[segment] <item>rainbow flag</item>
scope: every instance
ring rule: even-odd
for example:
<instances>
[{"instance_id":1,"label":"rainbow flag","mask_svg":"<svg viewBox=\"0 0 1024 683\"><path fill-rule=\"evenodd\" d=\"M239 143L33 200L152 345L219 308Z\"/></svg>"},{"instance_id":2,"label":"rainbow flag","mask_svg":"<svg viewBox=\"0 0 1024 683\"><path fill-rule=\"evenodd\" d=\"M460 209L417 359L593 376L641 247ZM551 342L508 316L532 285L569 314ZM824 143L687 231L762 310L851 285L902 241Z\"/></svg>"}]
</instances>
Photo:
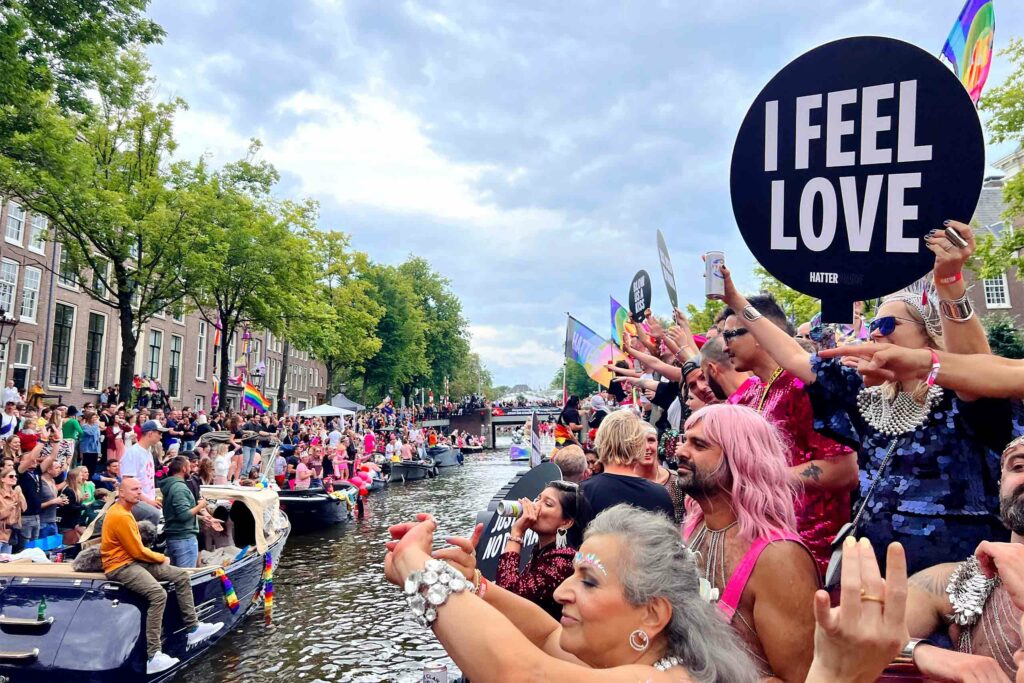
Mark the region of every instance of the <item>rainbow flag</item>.
<instances>
[{"instance_id":1,"label":"rainbow flag","mask_svg":"<svg viewBox=\"0 0 1024 683\"><path fill-rule=\"evenodd\" d=\"M993 50L995 24L993 0L967 0L942 49L942 54L950 63L975 103L979 100L990 69Z\"/></svg>"},{"instance_id":2,"label":"rainbow flag","mask_svg":"<svg viewBox=\"0 0 1024 683\"><path fill-rule=\"evenodd\" d=\"M610 297L610 306L612 335L612 339L617 346L622 347L626 325L630 320L630 312L612 297Z\"/></svg>"},{"instance_id":3,"label":"rainbow flag","mask_svg":"<svg viewBox=\"0 0 1024 683\"><path fill-rule=\"evenodd\" d=\"M215 572L215 576L219 578L221 582L226 605L233 614L237 612L239 608L239 601L232 583L226 574L223 569L218 568Z\"/></svg>"},{"instance_id":4,"label":"rainbow flag","mask_svg":"<svg viewBox=\"0 0 1024 683\"><path fill-rule=\"evenodd\" d=\"M604 366L608 363L615 363L621 360L628 360L613 342L600 337L592 330L569 315L567 322L565 345L565 354L567 358L581 364L592 379L607 388L614 374Z\"/></svg>"},{"instance_id":5,"label":"rainbow flag","mask_svg":"<svg viewBox=\"0 0 1024 683\"><path fill-rule=\"evenodd\" d=\"M245 382L242 400L260 412L265 412L270 409L271 403L255 386L248 382Z\"/></svg>"},{"instance_id":6,"label":"rainbow flag","mask_svg":"<svg viewBox=\"0 0 1024 683\"><path fill-rule=\"evenodd\" d=\"M216 375L213 375L213 389L211 399L211 408L215 408L218 404L219 400L219 383Z\"/></svg>"}]
</instances>

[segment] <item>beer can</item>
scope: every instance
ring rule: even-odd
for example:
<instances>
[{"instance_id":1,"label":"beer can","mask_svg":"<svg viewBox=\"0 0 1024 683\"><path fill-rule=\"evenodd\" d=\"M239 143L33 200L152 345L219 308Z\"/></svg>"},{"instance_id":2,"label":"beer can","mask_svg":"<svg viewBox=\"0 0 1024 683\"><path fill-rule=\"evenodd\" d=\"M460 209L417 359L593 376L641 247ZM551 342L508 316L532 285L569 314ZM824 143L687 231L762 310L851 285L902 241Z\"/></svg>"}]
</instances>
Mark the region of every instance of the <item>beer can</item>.
<instances>
[{"instance_id":1,"label":"beer can","mask_svg":"<svg viewBox=\"0 0 1024 683\"><path fill-rule=\"evenodd\" d=\"M500 501L496 508L497 515L501 517L518 518L523 515L523 506L517 501Z\"/></svg>"},{"instance_id":2,"label":"beer can","mask_svg":"<svg viewBox=\"0 0 1024 683\"><path fill-rule=\"evenodd\" d=\"M433 663L424 665L423 672L422 683L448 683L447 665Z\"/></svg>"},{"instance_id":3,"label":"beer can","mask_svg":"<svg viewBox=\"0 0 1024 683\"><path fill-rule=\"evenodd\" d=\"M724 276L722 275L721 268L724 263L724 252L720 251L710 251L705 254L705 282L706 298L711 299L724 299Z\"/></svg>"}]
</instances>

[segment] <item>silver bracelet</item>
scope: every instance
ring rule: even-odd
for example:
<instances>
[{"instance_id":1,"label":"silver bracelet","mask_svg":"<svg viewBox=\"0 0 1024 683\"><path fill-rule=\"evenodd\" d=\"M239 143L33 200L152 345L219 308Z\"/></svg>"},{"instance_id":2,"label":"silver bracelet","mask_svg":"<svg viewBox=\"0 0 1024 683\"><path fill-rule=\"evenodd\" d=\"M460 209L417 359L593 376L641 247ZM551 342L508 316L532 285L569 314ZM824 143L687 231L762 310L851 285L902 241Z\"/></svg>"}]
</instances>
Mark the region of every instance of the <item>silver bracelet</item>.
<instances>
[{"instance_id":1,"label":"silver bracelet","mask_svg":"<svg viewBox=\"0 0 1024 683\"><path fill-rule=\"evenodd\" d=\"M896 657L893 663L897 664L912 665L914 662L913 658L915 649L921 645L932 645L933 643L929 640L925 639L911 638Z\"/></svg>"},{"instance_id":2,"label":"silver bracelet","mask_svg":"<svg viewBox=\"0 0 1024 683\"><path fill-rule=\"evenodd\" d=\"M416 622L423 627L428 627L437 619L437 609L446 603L451 594L463 592L472 586L459 572L442 561L432 558L427 561L423 570L414 572L405 580L404 591L409 608Z\"/></svg>"},{"instance_id":3,"label":"silver bracelet","mask_svg":"<svg viewBox=\"0 0 1024 683\"><path fill-rule=\"evenodd\" d=\"M745 320L752 322L757 320L763 317L762 315L753 305L747 304L742 311L742 315Z\"/></svg>"},{"instance_id":4,"label":"silver bracelet","mask_svg":"<svg viewBox=\"0 0 1024 683\"><path fill-rule=\"evenodd\" d=\"M970 321L974 316L974 310L966 291L963 296L954 300L939 299L939 307L943 317L950 321L960 323Z\"/></svg>"}]
</instances>

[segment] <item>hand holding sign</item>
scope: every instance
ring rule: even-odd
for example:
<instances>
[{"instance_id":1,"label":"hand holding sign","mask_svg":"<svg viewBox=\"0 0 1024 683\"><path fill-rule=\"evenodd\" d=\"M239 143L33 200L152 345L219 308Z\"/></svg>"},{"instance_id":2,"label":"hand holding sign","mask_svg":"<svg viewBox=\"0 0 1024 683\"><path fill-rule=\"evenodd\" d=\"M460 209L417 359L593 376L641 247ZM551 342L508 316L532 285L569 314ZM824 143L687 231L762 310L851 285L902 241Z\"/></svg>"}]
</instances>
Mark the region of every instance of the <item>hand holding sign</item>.
<instances>
[{"instance_id":1,"label":"hand holding sign","mask_svg":"<svg viewBox=\"0 0 1024 683\"><path fill-rule=\"evenodd\" d=\"M629 294L629 303L631 315L634 321L638 323L643 322L647 311L650 306L652 292L650 278L648 274L645 270L641 270L636 273L631 283Z\"/></svg>"},{"instance_id":2,"label":"hand holding sign","mask_svg":"<svg viewBox=\"0 0 1024 683\"><path fill-rule=\"evenodd\" d=\"M967 244L963 247L956 247L947 236L945 230L935 230L924 238L927 248L935 254L934 275L937 282L945 278L954 277L961 272L964 266L977 247L972 229L967 225L958 221L947 221L948 226L954 228L956 232Z\"/></svg>"}]
</instances>

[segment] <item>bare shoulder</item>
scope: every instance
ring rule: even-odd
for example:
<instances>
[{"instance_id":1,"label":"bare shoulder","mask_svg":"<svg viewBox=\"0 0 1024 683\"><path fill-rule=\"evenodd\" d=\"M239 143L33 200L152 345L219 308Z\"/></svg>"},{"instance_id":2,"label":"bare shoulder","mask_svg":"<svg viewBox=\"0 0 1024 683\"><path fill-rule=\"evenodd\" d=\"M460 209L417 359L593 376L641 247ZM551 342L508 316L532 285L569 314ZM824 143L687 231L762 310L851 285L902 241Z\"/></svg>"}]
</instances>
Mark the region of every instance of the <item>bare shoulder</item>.
<instances>
[{"instance_id":1,"label":"bare shoulder","mask_svg":"<svg viewBox=\"0 0 1024 683\"><path fill-rule=\"evenodd\" d=\"M641 681L648 683L689 683L694 680L683 667L674 667L664 673L646 665L628 665L605 669L594 669L565 662L557 662L553 668L549 668L518 678L518 680L541 681L551 681L556 680L563 683L634 683Z\"/></svg>"},{"instance_id":2,"label":"bare shoulder","mask_svg":"<svg viewBox=\"0 0 1024 683\"><path fill-rule=\"evenodd\" d=\"M959 563L944 563L927 568L910 576L908 582L911 587L918 589L933 595L946 596L945 590L950 577L957 567Z\"/></svg>"},{"instance_id":3,"label":"bare shoulder","mask_svg":"<svg viewBox=\"0 0 1024 683\"><path fill-rule=\"evenodd\" d=\"M819 586L817 566L807 549L800 543L793 541L776 541L768 545L761 553L750 579L751 587L757 595L763 591L777 596L783 592L815 592ZM778 591L784 587L789 591Z\"/></svg>"}]
</instances>

